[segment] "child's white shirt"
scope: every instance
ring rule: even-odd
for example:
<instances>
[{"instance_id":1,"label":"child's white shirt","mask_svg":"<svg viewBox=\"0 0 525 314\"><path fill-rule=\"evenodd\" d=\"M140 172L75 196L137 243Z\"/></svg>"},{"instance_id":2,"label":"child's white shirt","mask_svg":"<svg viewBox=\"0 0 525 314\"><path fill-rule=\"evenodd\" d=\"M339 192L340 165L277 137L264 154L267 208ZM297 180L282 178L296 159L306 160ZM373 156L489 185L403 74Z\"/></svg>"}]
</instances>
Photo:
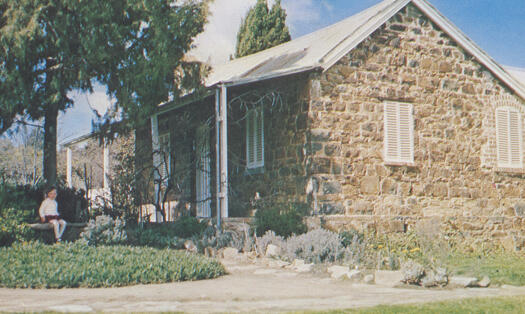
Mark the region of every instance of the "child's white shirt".
<instances>
[{"instance_id":1,"label":"child's white shirt","mask_svg":"<svg viewBox=\"0 0 525 314\"><path fill-rule=\"evenodd\" d=\"M48 198L46 198L42 203L39 210L40 217L51 216L58 216L57 203L55 200L52 200Z\"/></svg>"}]
</instances>

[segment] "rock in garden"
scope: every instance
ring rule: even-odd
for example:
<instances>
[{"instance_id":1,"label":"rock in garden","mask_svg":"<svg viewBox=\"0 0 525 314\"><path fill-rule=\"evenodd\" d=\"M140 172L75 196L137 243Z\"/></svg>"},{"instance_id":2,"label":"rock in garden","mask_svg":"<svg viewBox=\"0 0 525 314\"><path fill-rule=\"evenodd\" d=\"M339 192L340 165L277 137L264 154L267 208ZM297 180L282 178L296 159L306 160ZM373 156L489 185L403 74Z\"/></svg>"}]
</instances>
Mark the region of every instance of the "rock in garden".
<instances>
[{"instance_id":1,"label":"rock in garden","mask_svg":"<svg viewBox=\"0 0 525 314\"><path fill-rule=\"evenodd\" d=\"M265 256L268 257L276 257L280 255L280 247L277 246L272 244L268 244L267 248L266 249Z\"/></svg>"},{"instance_id":2,"label":"rock in garden","mask_svg":"<svg viewBox=\"0 0 525 314\"><path fill-rule=\"evenodd\" d=\"M421 285L426 288L433 287L437 286L437 285L434 274L433 272L428 274L421 279Z\"/></svg>"},{"instance_id":3,"label":"rock in garden","mask_svg":"<svg viewBox=\"0 0 525 314\"><path fill-rule=\"evenodd\" d=\"M228 260L232 260L237 258L239 254L238 255L238 251L236 248L228 247L223 249L222 254L223 258Z\"/></svg>"},{"instance_id":4,"label":"rock in garden","mask_svg":"<svg viewBox=\"0 0 525 314\"><path fill-rule=\"evenodd\" d=\"M419 284L425 273L423 266L413 261L409 260L409 261L403 264L401 270L403 274L403 282L409 284Z\"/></svg>"},{"instance_id":5,"label":"rock in garden","mask_svg":"<svg viewBox=\"0 0 525 314\"><path fill-rule=\"evenodd\" d=\"M328 268L327 271L331 274L331 278L336 279L340 279L348 275L349 269L347 266L339 266L335 265Z\"/></svg>"},{"instance_id":6,"label":"rock in garden","mask_svg":"<svg viewBox=\"0 0 525 314\"><path fill-rule=\"evenodd\" d=\"M461 288L472 287L477 286L478 280L477 278L473 277L464 277L454 276L449 278L449 285L457 287L463 287Z\"/></svg>"},{"instance_id":7,"label":"rock in garden","mask_svg":"<svg viewBox=\"0 0 525 314\"><path fill-rule=\"evenodd\" d=\"M186 240L184 243L184 245L185 249L191 252L192 252L196 253L198 250L196 245L190 240Z\"/></svg>"},{"instance_id":8,"label":"rock in garden","mask_svg":"<svg viewBox=\"0 0 525 314\"><path fill-rule=\"evenodd\" d=\"M360 281L363 277L363 275L361 271L357 270L350 270L346 275L348 278L349 279L353 281Z\"/></svg>"},{"instance_id":9,"label":"rock in garden","mask_svg":"<svg viewBox=\"0 0 525 314\"><path fill-rule=\"evenodd\" d=\"M268 266L270 267L277 268L283 268L290 265L290 263L280 260L272 260L268 262Z\"/></svg>"},{"instance_id":10,"label":"rock in garden","mask_svg":"<svg viewBox=\"0 0 525 314\"><path fill-rule=\"evenodd\" d=\"M478 282L478 286L484 288L488 287L491 283L491 280L488 278L490 277L484 276L482 280Z\"/></svg>"},{"instance_id":11,"label":"rock in garden","mask_svg":"<svg viewBox=\"0 0 525 314\"><path fill-rule=\"evenodd\" d=\"M402 272L400 271L378 270L375 273L375 283L379 285L387 286L392 287L396 286L402 283L404 277Z\"/></svg>"},{"instance_id":12,"label":"rock in garden","mask_svg":"<svg viewBox=\"0 0 525 314\"><path fill-rule=\"evenodd\" d=\"M363 277L365 278L363 279L364 283L369 284L373 284L374 282L374 275L370 274L367 275Z\"/></svg>"},{"instance_id":13,"label":"rock in garden","mask_svg":"<svg viewBox=\"0 0 525 314\"><path fill-rule=\"evenodd\" d=\"M434 279L437 285L441 287L446 286L448 283L448 277L447 270L444 268L437 268L434 274Z\"/></svg>"},{"instance_id":14,"label":"rock in garden","mask_svg":"<svg viewBox=\"0 0 525 314\"><path fill-rule=\"evenodd\" d=\"M303 261L305 260L295 259L291 265L292 270L296 271L297 272L309 272L312 270L313 264L314 263L308 264L307 264Z\"/></svg>"}]
</instances>

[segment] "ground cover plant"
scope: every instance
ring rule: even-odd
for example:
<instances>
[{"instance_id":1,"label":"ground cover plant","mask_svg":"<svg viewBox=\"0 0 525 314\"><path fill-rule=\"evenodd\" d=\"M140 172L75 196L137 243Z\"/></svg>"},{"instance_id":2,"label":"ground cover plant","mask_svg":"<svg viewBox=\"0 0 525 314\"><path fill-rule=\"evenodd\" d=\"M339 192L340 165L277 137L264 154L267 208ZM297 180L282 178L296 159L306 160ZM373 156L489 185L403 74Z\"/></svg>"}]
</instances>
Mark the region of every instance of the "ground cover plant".
<instances>
[{"instance_id":1,"label":"ground cover plant","mask_svg":"<svg viewBox=\"0 0 525 314\"><path fill-rule=\"evenodd\" d=\"M195 254L180 251L139 247L117 246L102 246L94 247L79 243L63 244L50 246L34 242L30 243L15 244L10 247L0 248L0 286L14 288L51 288L74 287L112 287L139 284L150 284L190 280L211 279L225 274L225 269L218 261Z\"/></svg>"}]
</instances>

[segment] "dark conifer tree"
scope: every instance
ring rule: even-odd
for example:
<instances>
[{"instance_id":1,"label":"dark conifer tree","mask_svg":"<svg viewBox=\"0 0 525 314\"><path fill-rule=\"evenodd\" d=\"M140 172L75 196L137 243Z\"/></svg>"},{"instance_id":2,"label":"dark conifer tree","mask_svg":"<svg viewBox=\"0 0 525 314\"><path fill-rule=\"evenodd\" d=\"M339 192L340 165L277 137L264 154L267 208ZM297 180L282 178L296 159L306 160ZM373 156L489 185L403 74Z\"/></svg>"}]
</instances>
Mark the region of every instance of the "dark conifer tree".
<instances>
[{"instance_id":1,"label":"dark conifer tree","mask_svg":"<svg viewBox=\"0 0 525 314\"><path fill-rule=\"evenodd\" d=\"M270 11L266 0L258 0L255 6L250 9L247 15L243 20L237 35L236 58L243 57L288 41L291 39L288 28L286 25L286 12L281 6L280 0L276 0Z\"/></svg>"}]
</instances>

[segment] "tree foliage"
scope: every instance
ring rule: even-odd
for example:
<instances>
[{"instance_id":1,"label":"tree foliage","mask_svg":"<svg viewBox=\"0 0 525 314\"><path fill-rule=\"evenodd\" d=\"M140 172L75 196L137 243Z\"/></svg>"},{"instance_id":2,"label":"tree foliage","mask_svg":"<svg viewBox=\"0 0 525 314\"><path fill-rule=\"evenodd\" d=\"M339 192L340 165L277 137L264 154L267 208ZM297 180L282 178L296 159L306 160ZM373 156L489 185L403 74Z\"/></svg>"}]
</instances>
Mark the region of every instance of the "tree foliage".
<instances>
[{"instance_id":1,"label":"tree foliage","mask_svg":"<svg viewBox=\"0 0 525 314\"><path fill-rule=\"evenodd\" d=\"M280 0L276 0L270 11L266 0L258 0L255 6L250 9L246 17L241 23L237 36L237 42L235 55L237 58L252 54L265 49L273 47L280 44L292 40L285 22L286 20L286 11L281 7Z\"/></svg>"},{"instance_id":2,"label":"tree foliage","mask_svg":"<svg viewBox=\"0 0 525 314\"><path fill-rule=\"evenodd\" d=\"M183 56L190 49L193 38L202 31L207 16L207 1L185 0L181 1L163 0L74 0L0 0L0 134L9 128L18 114L33 120L44 118L44 178L51 183L56 182L56 156L57 114L74 105L68 94L71 90L92 91L94 82L98 81L107 87L108 93L115 98L117 111L123 112L128 125L142 121L158 104L178 96L183 90L192 90L199 81L200 68L197 64L184 62Z\"/></svg>"}]
</instances>

